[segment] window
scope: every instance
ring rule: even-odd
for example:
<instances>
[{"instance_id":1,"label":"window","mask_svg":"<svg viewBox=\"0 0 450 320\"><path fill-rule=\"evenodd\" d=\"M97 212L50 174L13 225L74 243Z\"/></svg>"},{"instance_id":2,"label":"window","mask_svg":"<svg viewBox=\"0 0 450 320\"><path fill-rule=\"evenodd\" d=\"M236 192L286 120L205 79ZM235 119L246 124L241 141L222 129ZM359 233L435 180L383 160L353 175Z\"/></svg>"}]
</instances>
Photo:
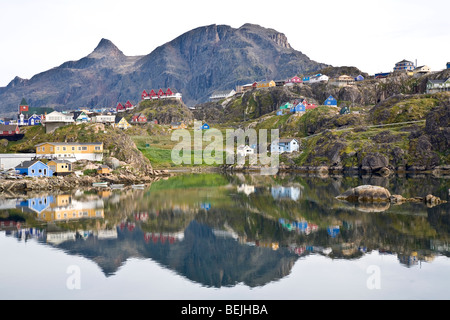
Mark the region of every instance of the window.
<instances>
[{"instance_id":1,"label":"window","mask_svg":"<svg viewBox=\"0 0 450 320\"><path fill-rule=\"evenodd\" d=\"M86 151L87 149L86 145L85 147L84 145L82 148L83 151Z\"/></svg>"},{"instance_id":2,"label":"window","mask_svg":"<svg viewBox=\"0 0 450 320\"><path fill-rule=\"evenodd\" d=\"M66 151L66 147L63 147L63 151Z\"/></svg>"},{"instance_id":3,"label":"window","mask_svg":"<svg viewBox=\"0 0 450 320\"><path fill-rule=\"evenodd\" d=\"M95 146L95 150L98 151L102 150L101 149L100 146Z\"/></svg>"},{"instance_id":4,"label":"window","mask_svg":"<svg viewBox=\"0 0 450 320\"><path fill-rule=\"evenodd\" d=\"M41 147L38 147L37 150L39 153L41 151Z\"/></svg>"},{"instance_id":5,"label":"window","mask_svg":"<svg viewBox=\"0 0 450 320\"><path fill-rule=\"evenodd\" d=\"M60 147L56 147L56 150L59 151L60 151Z\"/></svg>"},{"instance_id":6,"label":"window","mask_svg":"<svg viewBox=\"0 0 450 320\"><path fill-rule=\"evenodd\" d=\"M45 151L45 147L42 147L42 151L44 152Z\"/></svg>"},{"instance_id":7,"label":"window","mask_svg":"<svg viewBox=\"0 0 450 320\"><path fill-rule=\"evenodd\" d=\"M75 151L75 147L72 147L72 151Z\"/></svg>"}]
</instances>

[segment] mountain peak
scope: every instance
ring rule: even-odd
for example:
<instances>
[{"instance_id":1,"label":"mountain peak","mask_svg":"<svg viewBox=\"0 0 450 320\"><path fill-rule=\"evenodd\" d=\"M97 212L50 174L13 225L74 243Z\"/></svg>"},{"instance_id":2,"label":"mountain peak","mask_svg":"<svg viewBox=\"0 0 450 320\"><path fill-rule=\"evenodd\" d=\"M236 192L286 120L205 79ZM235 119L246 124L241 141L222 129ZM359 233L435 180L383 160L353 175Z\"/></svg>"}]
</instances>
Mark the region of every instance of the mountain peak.
<instances>
[{"instance_id":1,"label":"mountain peak","mask_svg":"<svg viewBox=\"0 0 450 320\"><path fill-rule=\"evenodd\" d=\"M101 58L107 56L114 56L116 57L120 56L124 56L123 52L116 47L110 40L103 38L102 38L97 46L94 50L89 56L91 58Z\"/></svg>"}]
</instances>

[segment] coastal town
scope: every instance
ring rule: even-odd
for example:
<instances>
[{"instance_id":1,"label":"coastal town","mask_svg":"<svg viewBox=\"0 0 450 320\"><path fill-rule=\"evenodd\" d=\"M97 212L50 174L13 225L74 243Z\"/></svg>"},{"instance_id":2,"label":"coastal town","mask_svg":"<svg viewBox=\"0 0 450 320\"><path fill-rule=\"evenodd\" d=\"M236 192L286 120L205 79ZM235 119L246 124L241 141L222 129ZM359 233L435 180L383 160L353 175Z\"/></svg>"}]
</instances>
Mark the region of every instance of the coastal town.
<instances>
[{"instance_id":1,"label":"coastal town","mask_svg":"<svg viewBox=\"0 0 450 320\"><path fill-rule=\"evenodd\" d=\"M152 119L141 110L137 111L140 102L146 101L162 100L182 102L182 94L174 88L143 90L139 102L134 104L131 100L119 101L115 107L92 109L82 108L72 111L55 111L39 113L39 108L33 108L28 105L26 98L22 99L19 105L16 119L0 119L0 138L9 141L20 141L24 135L20 132L24 127L45 126L45 134L50 134L59 128L71 125L77 125L87 123L102 125L123 130L127 130L134 126L141 126L149 123L158 125L158 120ZM77 161L91 161L97 164L98 174L108 173L113 170L103 163L103 142L85 143L59 141L35 144L35 152L31 153L10 154L6 153L0 154L0 164L2 171L14 171L18 176L39 177L63 176L73 173L73 163ZM215 91L210 97L210 102L225 101L234 97L243 95L247 92L275 87L288 87L327 83L332 86L339 87L351 86L359 82L370 80L383 81L388 78L401 75L413 78L432 73L428 66L418 66L409 60L403 60L395 63L392 72L380 73L370 76L359 75L355 77L342 75L332 78L320 73L307 76L295 76L285 80L263 80L241 85L229 91ZM297 98L279 105L275 115L279 116L290 114L301 116L321 105L338 108L340 115L350 114L349 106L338 107L338 100L330 94L322 103L313 103L304 98ZM302 143L298 138L288 137L281 137L274 143L270 144L267 151L280 154L298 152ZM433 93L450 91L450 78L438 80L428 80L426 87L426 93ZM236 153L245 157L258 152L258 145L240 145L235 149ZM192 121L181 119L170 123L170 130L185 129L192 125ZM209 124L204 122L199 129L206 130L210 128ZM446 69L450 69L450 63L446 63Z\"/></svg>"}]
</instances>

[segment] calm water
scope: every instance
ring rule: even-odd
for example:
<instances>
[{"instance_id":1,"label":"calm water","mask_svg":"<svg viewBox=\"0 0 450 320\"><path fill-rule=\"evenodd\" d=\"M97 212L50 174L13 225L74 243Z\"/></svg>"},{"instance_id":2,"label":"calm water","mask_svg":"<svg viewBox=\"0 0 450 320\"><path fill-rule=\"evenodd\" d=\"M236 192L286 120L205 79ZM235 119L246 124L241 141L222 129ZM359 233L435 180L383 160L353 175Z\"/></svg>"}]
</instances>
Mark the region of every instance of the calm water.
<instances>
[{"instance_id":1,"label":"calm water","mask_svg":"<svg viewBox=\"0 0 450 320\"><path fill-rule=\"evenodd\" d=\"M450 299L450 204L443 204L430 208L423 204L357 206L336 200L336 196L349 188L364 184L382 185L392 193L410 197L432 194L449 201L449 179L428 176L384 178L332 177L317 177L297 175L276 176L199 174L177 176L155 182L144 190L79 190L70 193L48 194L24 194L19 197L4 195L0 202L0 299L215 299L219 300L376 299Z\"/></svg>"}]
</instances>

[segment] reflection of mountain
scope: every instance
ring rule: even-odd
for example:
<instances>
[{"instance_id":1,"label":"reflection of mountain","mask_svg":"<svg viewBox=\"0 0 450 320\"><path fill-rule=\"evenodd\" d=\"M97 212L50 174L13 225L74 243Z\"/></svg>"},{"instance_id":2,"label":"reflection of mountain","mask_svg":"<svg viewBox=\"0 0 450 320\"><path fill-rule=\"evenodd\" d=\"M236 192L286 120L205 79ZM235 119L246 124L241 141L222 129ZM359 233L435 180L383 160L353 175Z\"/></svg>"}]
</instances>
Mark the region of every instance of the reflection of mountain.
<instances>
[{"instance_id":1,"label":"reflection of mountain","mask_svg":"<svg viewBox=\"0 0 450 320\"><path fill-rule=\"evenodd\" d=\"M266 248L241 244L232 237L225 236L207 226L192 221L179 241L157 241L137 227L118 229L118 239L100 241L92 237L84 240L79 239L62 243L56 246L71 254L81 255L94 261L100 266L106 275L114 274L127 259L132 257L152 259L191 280L212 287L232 286L238 283L244 283L251 287L260 286L284 277L289 273L297 257L287 250L274 250Z\"/></svg>"}]
</instances>

